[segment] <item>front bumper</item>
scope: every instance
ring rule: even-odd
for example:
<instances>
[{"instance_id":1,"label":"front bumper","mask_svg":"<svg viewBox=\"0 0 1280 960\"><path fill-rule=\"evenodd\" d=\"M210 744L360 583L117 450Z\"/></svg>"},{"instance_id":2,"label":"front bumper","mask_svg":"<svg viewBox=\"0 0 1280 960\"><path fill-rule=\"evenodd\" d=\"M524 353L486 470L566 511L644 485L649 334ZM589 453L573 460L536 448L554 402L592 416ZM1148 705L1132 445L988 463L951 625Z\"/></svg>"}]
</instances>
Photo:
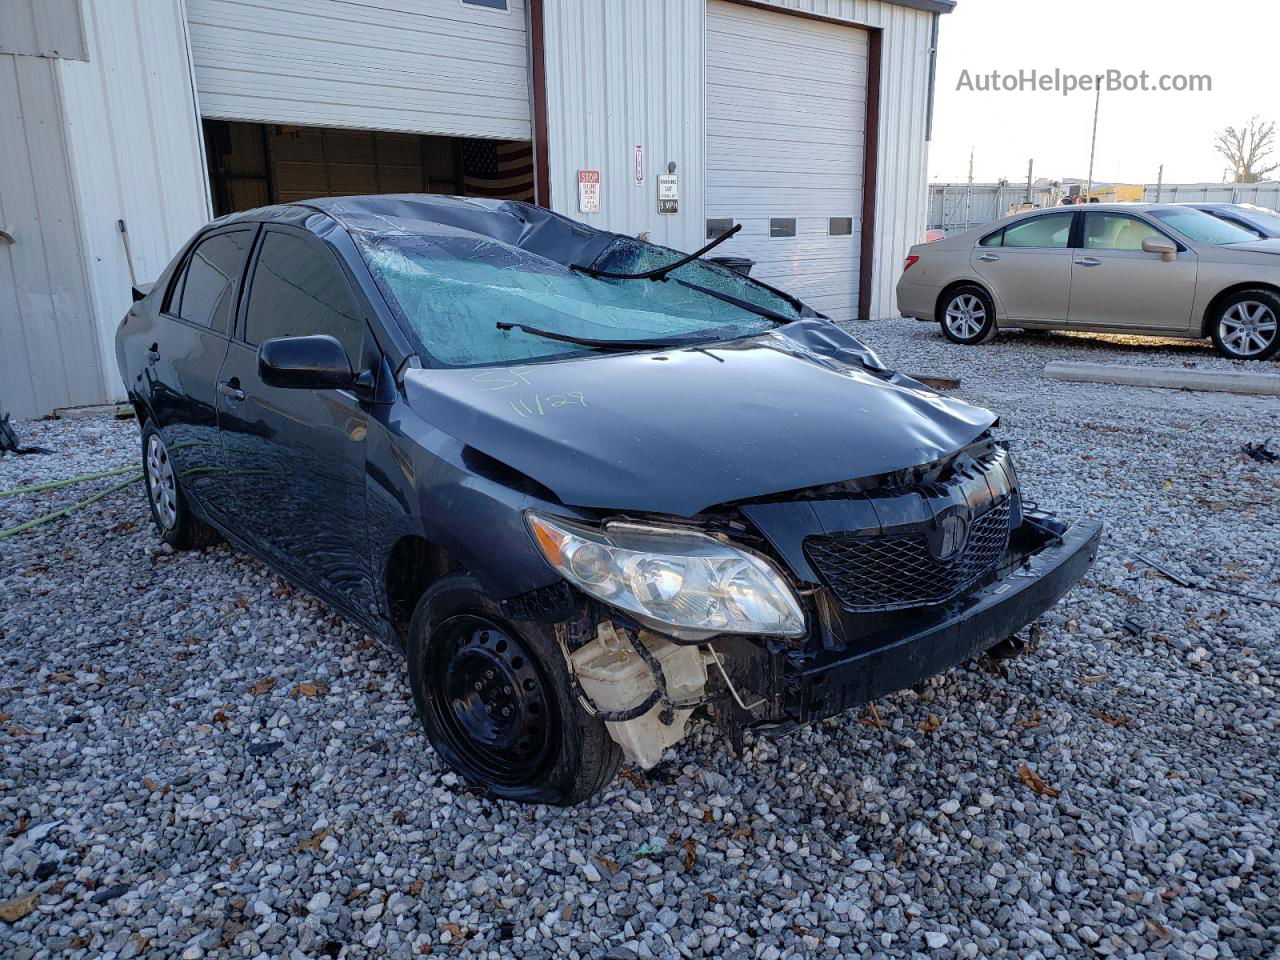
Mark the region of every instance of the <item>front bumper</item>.
<instances>
[{"instance_id":1,"label":"front bumper","mask_svg":"<svg viewBox=\"0 0 1280 960\"><path fill-rule=\"evenodd\" d=\"M976 656L1014 634L1058 601L1082 578L1096 557L1102 526L1098 523L1080 523L1066 529L1060 536L1044 535L1042 543L1023 555L1015 568L988 585L969 592L929 616L922 626L917 619L905 633L878 638L872 647L861 642L839 649L772 654L765 662L757 660L745 683L760 693L767 708L751 717L739 716L736 721L746 727L791 726L830 717L910 686Z\"/></svg>"}]
</instances>

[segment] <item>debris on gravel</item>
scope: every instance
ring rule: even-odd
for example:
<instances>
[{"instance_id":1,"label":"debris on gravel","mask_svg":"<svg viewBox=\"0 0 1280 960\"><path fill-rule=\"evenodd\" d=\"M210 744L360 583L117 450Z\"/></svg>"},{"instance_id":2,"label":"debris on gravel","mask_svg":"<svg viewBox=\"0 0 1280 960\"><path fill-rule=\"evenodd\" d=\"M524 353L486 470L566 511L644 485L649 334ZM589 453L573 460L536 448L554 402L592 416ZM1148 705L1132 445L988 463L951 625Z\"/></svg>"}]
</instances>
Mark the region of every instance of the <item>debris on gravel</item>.
<instances>
[{"instance_id":1,"label":"debris on gravel","mask_svg":"<svg viewBox=\"0 0 1280 960\"><path fill-rule=\"evenodd\" d=\"M0 543L0 955L18 960L52 957L672 957L1141 957L1263 958L1280 952L1280 608L1180 585L1134 557L1140 553L1182 578L1280 601L1280 473L1241 451L1275 431L1276 399L1044 381L1039 372L1053 358L1228 366L1199 345L1012 332L976 349L947 344L933 325L894 320L855 329L892 367L963 380L952 394L998 410L1028 495L1064 516L1105 519L1107 536L1093 572L1031 632L1021 655L975 662L862 710L779 739L754 738L738 757L705 724L655 771L626 771L593 803L572 809L499 805L469 791L438 760L421 734L399 657L229 545L176 554L154 536L140 484L55 521ZM56 454L0 459L0 491L130 465L140 457L136 423L96 419L20 423L23 438ZM113 483L110 479L0 500L0 530L51 511Z\"/></svg>"}]
</instances>

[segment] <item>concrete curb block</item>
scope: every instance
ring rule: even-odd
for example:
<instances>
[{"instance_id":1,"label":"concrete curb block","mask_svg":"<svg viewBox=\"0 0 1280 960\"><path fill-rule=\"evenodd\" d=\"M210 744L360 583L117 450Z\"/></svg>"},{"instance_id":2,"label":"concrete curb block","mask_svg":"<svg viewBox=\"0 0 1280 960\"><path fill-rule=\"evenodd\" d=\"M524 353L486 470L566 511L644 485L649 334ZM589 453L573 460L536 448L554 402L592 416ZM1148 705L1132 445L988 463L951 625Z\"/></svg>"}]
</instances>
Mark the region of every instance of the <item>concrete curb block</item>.
<instances>
[{"instance_id":1,"label":"concrete curb block","mask_svg":"<svg viewBox=\"0 0 1280 960\"><path fill-rule=\"evenodd\" d=\"M1048 378L1065 381L1103 383L1175 389L1280 396L1280 374L1224 371L1197 370L1182 368L1153 367L1059 361L1045 365L1044 374Z\"/></svg>"}]
</instances>

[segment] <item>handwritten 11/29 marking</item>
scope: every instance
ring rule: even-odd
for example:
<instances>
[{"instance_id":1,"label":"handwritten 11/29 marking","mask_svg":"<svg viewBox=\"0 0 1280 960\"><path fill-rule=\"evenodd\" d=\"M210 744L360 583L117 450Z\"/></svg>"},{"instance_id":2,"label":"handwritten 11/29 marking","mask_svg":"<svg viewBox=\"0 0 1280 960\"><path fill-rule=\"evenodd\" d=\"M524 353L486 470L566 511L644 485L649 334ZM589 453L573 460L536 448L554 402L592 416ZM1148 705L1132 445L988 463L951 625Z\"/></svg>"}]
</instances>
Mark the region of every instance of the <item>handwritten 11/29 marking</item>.
<instances>
[{"instance_id":1,"label":"handwritten 11/29 marking","mask_svg":"<svg viewBox=\"0 0 1280 960\"><path fill-rule=\"evenodd\" d=\"M587 406L584 394L580 392L572 392L565 394L553 394L545 396L535 395L531 402L525 399L511 401L510 405L517 414L523 417L544 416L552 410L571 405Z\"/></svg>"}]
</instances>

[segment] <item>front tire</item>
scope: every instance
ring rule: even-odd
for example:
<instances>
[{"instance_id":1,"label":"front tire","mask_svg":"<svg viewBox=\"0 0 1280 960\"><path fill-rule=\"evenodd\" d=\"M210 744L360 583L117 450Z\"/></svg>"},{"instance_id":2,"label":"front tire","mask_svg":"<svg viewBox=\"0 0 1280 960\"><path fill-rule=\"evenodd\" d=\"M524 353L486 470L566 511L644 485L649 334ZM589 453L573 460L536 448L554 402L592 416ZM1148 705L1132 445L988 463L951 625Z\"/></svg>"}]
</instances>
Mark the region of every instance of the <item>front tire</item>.
<instances>
[{"instance_id":1,"label":"front tire","mask_svg":"<svg viewBox=\"0 0 1280 960\"><path fill-rule=\"evenodd\" d=\"M142 431L142 444L144 479L153 522L161 539L176 549L183 550L207 544L214 539L212 531L193 515L179 478L177 469L171 458L163 437L153 421L148 421Z\"/></svg>"},{"instance_id":2,"label":"front tire","mask_svg":"<svg viewBox=\"0 0 1280 960\"><path fill-rule=\"evenodd\" d=\"M969 284L955 288L942 299L939 312L941 329L945 337L955 343L965 345L977 345L988 341L996 334L995 308L991 297L980 286Z\"/></svg>"},{"instance_id":3,"label":"front tire","mask_svg":"<svg viewBox=\"0 0 1280 960\"><path fill-rule=\"evenodd\" d=\"M412 617L407 646L409 678L418 713L433 747L445 762L470 784L502 799L569 806L587 800L615 776L622 754L599 719L587 713L573 690L565 661L550 626L516 623L506 618L473 577L453 574L433 585L421 598Z\"/></svg>"},{"instance_id":4,"label":"front tire","mask_svg":"<svg viewBox=\"0 0 1280 960\"><path fill-rule=\"evenodd\" d=\"M1264 360L1273 356L1280 347L1280 331L1277 326L1280 319L1280 297L1271 291L1263 289L1243 290L1231 296L1219 306L1211 322L1211 334L1214 345L1220 354L1233 360Z\"/></svg>"}]
</instances>

